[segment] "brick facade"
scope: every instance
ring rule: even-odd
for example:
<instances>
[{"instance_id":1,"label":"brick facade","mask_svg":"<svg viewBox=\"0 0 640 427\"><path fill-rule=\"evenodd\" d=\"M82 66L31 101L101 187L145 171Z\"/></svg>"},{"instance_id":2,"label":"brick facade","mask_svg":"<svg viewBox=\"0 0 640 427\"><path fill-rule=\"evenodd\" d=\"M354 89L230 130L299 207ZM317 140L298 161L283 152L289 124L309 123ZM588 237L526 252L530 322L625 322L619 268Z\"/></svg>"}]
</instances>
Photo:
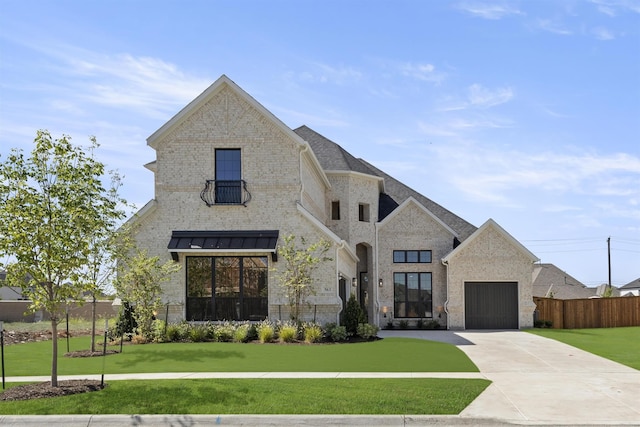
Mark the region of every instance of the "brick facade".
<instances>
[{"instance_id":1,"label":"brick facade","mask_svg":"<svg viewBox=\"0 0 640 427\"><path fill-rule=\"evenodd\" d=\"M322 323L338 321L343 302L340 297L340 277L347 283L345 299L353 292L367 309L370 322L384 326L382 307L394 307L393 272L423 271L432 273L434 319L444 326L460 327L459 294L450 287L474 272L483 277L516 277L521 285L522 325L526 326L530 307L523 301L531 296L531 260L522 256L516 242L490 238L501 251L492 250L489 258L474 254L479 242L450 260L448 270L440 261L453 250L454 240L460 235L413 197L397 201L399 206L386 219L378 219L380 198L385 189L385 179L354 159L357 169L323 167L320 163L333 160L320 152L315 152L307 141L291 130L230 80L223 76L148 139L148 143L156 152L156 161L149 169L154 171L155 197L132 221L136 224L136 239L139 246L164 259L171 259L167 246L174 230L278 230L281 237L292 234L312 242L323 238L333 244L328 254L333 260L321 264L315 274L315 292L304 311L304 318ZM215 149L240 149L241 173L252 199L245 205L207 205L199 198L206 181L215 179ZM170 304L170 320L184 319L186 315L186 256L212 256L212 250L178 253L178 262L184 267L164 284L164 302ZM285 263L269 258L268 287L268 316L273 319L287 319L289 309L276 280ZM431 250L432 262L428 264L393 264L393 250ZM340 205L340 220L332 219L332 204L336 200ZM224 256L247 255L251 252L229 250ZM436 306L450 308L449 314L436 312ZM506 275L505 258L510 262Z\"/></svg>"}]
</instances>

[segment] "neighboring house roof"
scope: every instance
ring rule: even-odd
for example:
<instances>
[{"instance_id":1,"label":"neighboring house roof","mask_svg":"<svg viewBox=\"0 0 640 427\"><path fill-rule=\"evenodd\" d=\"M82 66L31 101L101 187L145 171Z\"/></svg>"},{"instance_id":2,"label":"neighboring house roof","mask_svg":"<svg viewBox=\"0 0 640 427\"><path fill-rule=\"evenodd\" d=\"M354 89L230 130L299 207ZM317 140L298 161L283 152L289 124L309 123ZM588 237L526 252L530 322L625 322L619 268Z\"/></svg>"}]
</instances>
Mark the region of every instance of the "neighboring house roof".
<instances>
[{"instance_id":1,"label":"neighboring house roof","mask_svg":"<svg viewBox=\"0 0 640 427\"><path fill-rule=\"evenodd\" d=\"M463 241L478 229L463 219L372 165L361 159L356 158L337 144L314 131L305 125L293 130L310 145L322 167L327 171L348 171L357 172L383 178L385 192L381 194L378 210L378 220L381 221L409 198L413 198L458 235L459 239Z\"/></svg>"},{"instance_id":2,"label":"neighboring house roof","mask_svg":"<svg viewBox=\"0 0 640 427\"><path fill-rule=\"evenodd\" d=\"M640 278L638 278L620 287L619 289L624 290L640 289Z\"/></svg>"},{"instance_id":3,"label":"neighboring house roof","mask_svg":"<svg viewBox=\"0 0 640 427\"><path fill-rule=\"evenodd\" d=\"M623 296L640 296L640 278L638 278L626 284L619 288L620 295Z\"/></svg>"},{"instance_id":4,"label":"neighboring house roof","mask_svg":"<svg viewBox=\"0 0 640 427\"><path fill-rule=\"evenodd\" d=\"M534 297L551 297L559 299L575 299L588 298L597 296L597 288L589 288L579 281L553 264L547 263L543 263L535 266L532 293Z\"/></svg>"}]
</instances>

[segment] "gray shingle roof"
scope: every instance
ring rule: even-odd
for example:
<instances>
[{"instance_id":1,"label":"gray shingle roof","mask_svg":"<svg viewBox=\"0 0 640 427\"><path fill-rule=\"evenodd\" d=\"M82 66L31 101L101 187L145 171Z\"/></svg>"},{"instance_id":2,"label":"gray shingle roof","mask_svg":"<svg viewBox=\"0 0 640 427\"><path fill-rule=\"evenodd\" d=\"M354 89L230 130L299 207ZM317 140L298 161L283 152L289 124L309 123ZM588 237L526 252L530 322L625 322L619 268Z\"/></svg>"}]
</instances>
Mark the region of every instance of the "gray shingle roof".
<instances>
[{"instance_id":1,"label":"gray shingle roof","mask_svg":"<svg viewBox=\"0 0 640 427\"><path fill-rule=\"evenodd\" d=\"M328 170L354 171L380 177L384 179L386 195L381 198L385 205L379 207L379 220L383 219L397 207L410 197L414 198L459 235L459 240L463 241L473 233L477 228L440 205L363 160L356 158L337 144L314 131L306 126L302 126L294 130L296 134L309 143L323 169Z\"/></svg>"},{"instance_id":2,"label":"gray shingle roof","mask_svg":"<svg viewBox=\"0 0 640 427\"><path fill-rule=\"evenodd\" d=\"M597 289L587 287L579 281L553 264L547 263L536 265L534 272L534 277L532 293L536 297L546 297L548 292L553 293L553 298L560 299L579 299L593 297L597 295Z\"/></svg>"},{"instance_id":3,"label":"gray shingle roof","mask_svg":"<svg viewBox=\"0 0 640 427\"><path fill-rule=\"evenodd\" d=\"M640 289L640 278L639 278L632 281L625 285L620 287L619 289Z\"/></svg>"}]
</instances>

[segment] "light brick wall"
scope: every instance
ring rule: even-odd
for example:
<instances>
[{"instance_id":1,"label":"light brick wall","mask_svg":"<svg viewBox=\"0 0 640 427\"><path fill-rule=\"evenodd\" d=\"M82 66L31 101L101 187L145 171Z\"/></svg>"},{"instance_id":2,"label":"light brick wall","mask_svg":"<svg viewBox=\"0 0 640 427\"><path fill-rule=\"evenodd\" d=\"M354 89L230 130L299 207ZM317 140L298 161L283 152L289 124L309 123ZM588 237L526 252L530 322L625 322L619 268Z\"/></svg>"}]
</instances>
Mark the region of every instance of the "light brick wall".
<instances>
[{"instance_id":1,"label":"light brick wall","mask_svg":"<svg viewBox=\"0 0 640 427\"><path fill-rule=\"evenodd\" d=\"M312 242L327 237L305 219L296 208L301 197L302 181L305 191L314 202L306 206L314 213L325 213L323 182L305 159L302 163L304 171L300 170L300 144L229 89L225 88L155 143L157 159L156 186L156 205L149 214L137 222L136 239L140 247L146 248L151 256L159 255L163 260L171 259L167 247L173 230L280 230L280 236L292 234ZM242 176L252 197L246 206L207 205L199 198L206 180L215 178L215 148L241 148ZM316 273L316 293L309 302L316 305L315 318L335 320L340 303L337 294L336 260L321 264ZM185 317L186 286L185 255L180 253L181 270L173 275L163 286L163 301L170 304L169 319L174 320ZM269 316L275 318L278 305L286 305L278 284L277 277L284 264L282 259L274 263L269 256ZM188 255L212 255L195 252Z\"/></svg>"},{"instance_id":2,"label":"light brick wall","mask_svg":"<svg viewBox=\"0 0 640 427\"><path fill-rule=\"evenodd\" d=\"M453 234L422 209L415 204L410 203L379 226L378 237L379 277L383 279L383 287L379 288L379 299L380 309L384 306L390 307L385 320L394 319L394 289L393 272L432 272L432 284L433 320L437 320L445 327L446 319L444 314L440 318L436 312L437 306L443 306L447 295L447 279L445 266L439 261L453 249ZM393 263L393 250L432 250L432 263Z\"/></svg>"},{"instance_id":3,"label":"light brick wall","mask_svg":"<svg viewBox=\"0 0 640 427\"><path fill-rule=\"evenodd\" d=\"M533 265L532 260L499 232L492 227L488 227L472 241L458 252L449 262L449 296L448 309L449 325L450 329L463 329L465 324L464 311L464 282L508 282L518 282L519 321L519 328L531 327L533 323L533 312L535 308L532 298L532 283Z\"/></svg>"}]
</instances>

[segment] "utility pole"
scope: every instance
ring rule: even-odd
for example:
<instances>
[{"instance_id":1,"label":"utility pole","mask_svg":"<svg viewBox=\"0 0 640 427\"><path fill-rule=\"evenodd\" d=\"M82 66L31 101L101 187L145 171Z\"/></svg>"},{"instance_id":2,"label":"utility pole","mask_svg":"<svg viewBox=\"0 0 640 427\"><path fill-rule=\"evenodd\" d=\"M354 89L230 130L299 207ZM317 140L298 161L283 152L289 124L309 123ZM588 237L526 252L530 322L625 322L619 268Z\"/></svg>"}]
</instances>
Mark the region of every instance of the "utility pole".
<instances>
[{"instance_id":1,"label":"utility pole","mask_svg":"<svg viewBox=\"0 0 640 427\"><path fill-rule=\"evenodd\" d=\"M608 252L608 286L610 292L611 290L612 285L611 280L611 256L610 245L611 237L609 236L607 240Z\"/></svg>"}]
</instances>

